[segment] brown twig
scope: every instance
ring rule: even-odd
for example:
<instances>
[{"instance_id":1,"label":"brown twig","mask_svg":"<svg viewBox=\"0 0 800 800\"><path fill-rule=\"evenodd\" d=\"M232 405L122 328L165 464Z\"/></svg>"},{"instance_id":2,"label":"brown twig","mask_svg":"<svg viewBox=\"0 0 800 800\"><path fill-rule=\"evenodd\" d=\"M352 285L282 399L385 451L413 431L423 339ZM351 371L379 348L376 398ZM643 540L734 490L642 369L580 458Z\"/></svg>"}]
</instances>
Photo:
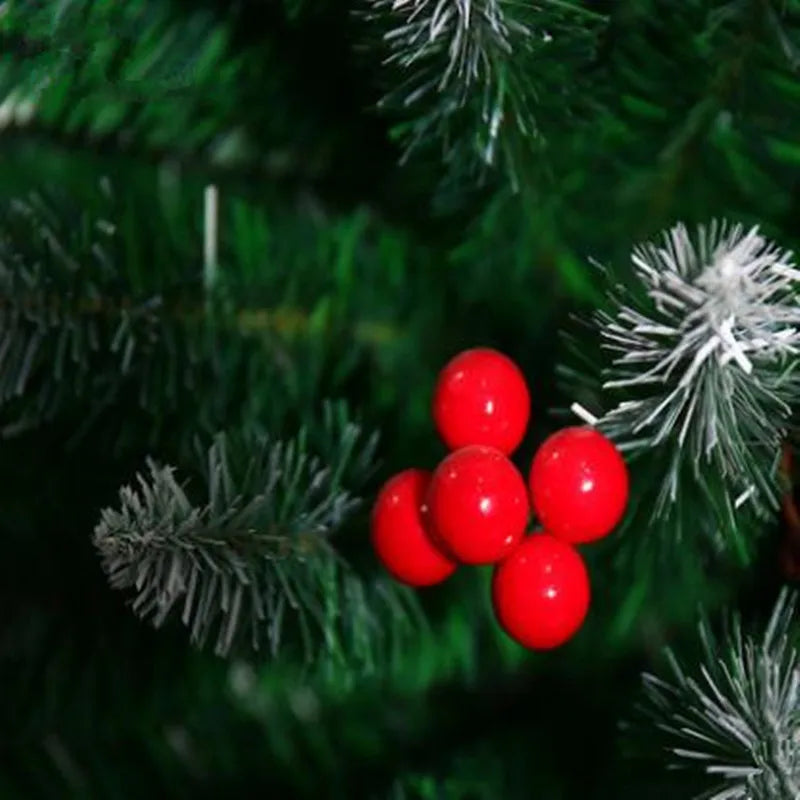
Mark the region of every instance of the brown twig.
<instances>
[{"instance_id":1,"label":"brown twig","mask_svg":"<svg viewBox=\"0 0 800 800\"><path fill-rule=\"evenodd\" d=\"M794 492L794 483L792 478L793 456L791 445L787 442L783 447L781 470L786 480L786 487L782 500L783 539L780 546L779 561L782 574L787 580L796 581L800 580L800 512Z\"/></svg>"}]
</instances>

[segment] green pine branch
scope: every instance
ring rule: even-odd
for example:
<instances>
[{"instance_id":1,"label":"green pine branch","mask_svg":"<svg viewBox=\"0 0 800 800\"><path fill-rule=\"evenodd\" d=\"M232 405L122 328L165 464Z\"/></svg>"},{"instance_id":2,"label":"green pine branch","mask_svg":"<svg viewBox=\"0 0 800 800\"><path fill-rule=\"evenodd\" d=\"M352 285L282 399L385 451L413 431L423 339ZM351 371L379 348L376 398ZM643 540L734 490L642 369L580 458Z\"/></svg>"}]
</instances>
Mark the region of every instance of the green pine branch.
<instances>
[{"instance_id":1,"label":"green pine branch","mask_svg":"<svg viewBox=\"0 0 800 800\"><path fill-rule=\"evenodd\" d=\"M116 224L104 216L95 216L65 201L57 202L41 192L3 202L0 224L0 355L0 406L6 407L5 435L50 419L75 396L94 394L97 403L108 402L157 334L162 298L156 293L143 293L134 299L119 292L116 251ZM100 375L96 372L101 352L110 357L110 362ZM112 205L110 184L103 181L99 192Z\"/></svg>"},{"instance_id":2,"label":"green pine branch","mask_svg":"<svg viewBox=\"0 0 800 800\"><path fill-rule=\"evenodd\" d=\"M136 484L121 488L118 508L104 509L93 537L112 588L133 592L133 612L159 627L174 615L188 629L191 641L201 647L209 641L217 654L227 655L237 642L276 655L287 636L297 635L303 651L309 658L324 654L333 659L354 653L367 662L374 657L370 640L381 639L405 614L403 593L386 579L371 592L334 550L332 537L352 516L361 503L354 493L372 471L376 438L364 438L359 427L348 421L342 409L326 408L324 460L312 453L306 431L289 441L271 441L262 433L235 437L217 436L204 458L202 490L195 501L175 477L175 469L149 461L147 474L138 474Z\"/></svg>"},{"instance_id":3,"label":"green pine branch","mask_svg":"<svg viewBox=\"0 0 800 800\"><path fill-rule=\"evenodd\" d=\"M562 122L571 118L571 108L582 80L581 71L593 56L605 18L580 4L553 0L535 5L501 0L440 2L436 0L367 0L361 13L365 21L365 37L374 44L375 57L384 63L388 88L379 105L383 112L395 120L394 135L403 145L406 158L416 150L438 150L453 175L468 173L482 177L499 165L504 166L515 185L524 184L532 166L531 158L541 156L554 118Z\"/></svg>"},{"instance_id":4,"label":"green pine branch","mask_svg":"<svg viewBox=\"0 0 800 800\"><path fill-rule=\"evenodd\" d=\"M125 406L126 416L115 415L120 432L138 419L147 421L145 439L151 444L163 433L189 440L200 427L207 432L255 419L278 431L288 415L292 426L325 395L339 396L376 352L390 350L408 334L400 325L405 306L418 294L421 276L411 275L411 240L360 210L348 215L320 215L320 208L287 212L267 202L260 205L222 189L219 213L218 279L213 289L203 284L202 188L186 180L165 181L162 171L141 171L78 190L41 188L0 200L0 365L0 409L3 434L10 435L43 423L66 411L80 414L75 436L83 436L108 409Z\"/></svg>"},{"instance_id":5,"label":"green pine branch","mask_svg":"<svg viewBox=\"0 0 800 800\"><path fill-rule=\"evenodd\" d=\"M650 731L639 730L639 736L657 734L666 745L673 766L705 772L713 788L701 796L710 800L792 800L800 795L800 688L798 656L794 626L796 599L784 592L778 600L768 623L760 633L745 632L740 619L735 618L722 638L714 636L706 620L699 627L702 653L698 664L686 665L669 651L670 677L664 678L649 674L644 675L645 702L643 706Z\"/></svg>"},{"instance_id":6,"label":"green pine branch","mask_svg":"<svg viewBox=\"0 0 800 800\"><path fill-rule=\"evenodd\" d=\"M794 6L777 0L734 0L722 3L694 0L677 5L669 0L648 0L619 4L593 73L594 105L585 125L577 125L547 156L547 165L556 179L548 196L554 218L570 246L580 243L584 253L618 255L613 243L623 243L632 235L643 238L681 218L693 222L704 219L724 196L727 213L753 223L769 220L791 236L792 182L786 179L800 163L795 143L800 132L797 116L782 112L797 103L797 73L791 50L800 43L800 23ZM597 226L596 208L614 209Z\"/></svg>"},{"instance_id":7,"label":"green pine branch","mask_svg":"<svg viewBox=\"0 0 800 800\"><path fill-rule=\"evenodd\" d=\"M110 3L97 0L70 0L66 2L13 0L4 4L0 22L0 130L47 132L56 139L62 136L71 141L80 136L91 147L112 141L119 150L151 150L174 157L202 154L210 165L230 164L253 155L240 122L240 90L247 59L232 52L229 31L202 11L178 17L167 4L142 0L125 3Z\"/></svg>"},{"instance_id":8,"label":"green pine branch","mask_svg":"<svg viewBox=\"0 0 800 800\"><path fill-rule=\"evenodd\" d=\"M657 563L666 554L669 565L687 561L687 545L701 560L722 553L745 565L753 558L763 521L776 514L783 487L778 469L783 444L792 428L791 414L800 397L795 355L800 336L800 316L795 299L800 274L792 253L779 247L754 228L715 221L692 230L679 223L654 240L632 248L629 268L605 270L609 300L588 325L567 342L572 358L560 370L569 398L589 408L598 418L598 424L628 456L634 477L631 503L621 547L636 552L648 551ZM644 539L636 532L647 529L652 534ZM594 348L585 346L593 335Z\"/></svg>"}]
</instances>

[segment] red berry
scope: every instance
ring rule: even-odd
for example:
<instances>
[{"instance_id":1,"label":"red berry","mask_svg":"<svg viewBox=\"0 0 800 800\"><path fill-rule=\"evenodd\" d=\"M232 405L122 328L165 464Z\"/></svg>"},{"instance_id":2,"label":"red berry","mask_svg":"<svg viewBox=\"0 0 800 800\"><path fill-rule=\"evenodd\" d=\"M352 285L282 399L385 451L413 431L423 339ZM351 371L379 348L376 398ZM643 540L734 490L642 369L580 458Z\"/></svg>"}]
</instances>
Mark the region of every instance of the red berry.
<instances>
[{"instance_id":1,"label":"red berry","mask_svg":"<svg viewBox=\"0 0 800 800\"><path fill-rule=\"evenodd\" d=\"M378 495L372 512L371 531L373 546L379 559L385 567L398 581L414 586L426 586L438 583L449 577L457 567L432 544L423 522L425 493L430 482L430 473L419 469L409 469L394 476L382 488Z\"/></svg>"},{"instance_id":2,"label":"red berry","mask_svg":"<svg viewBox=\"0 0 800 800\"><path fill-rule=\"evenodd\" d=\"M542 526L551 534L572 543L589 542L606 536L622 519L627 505L629 486L628 472L624 461L614 444L597 430L586 427L573 427L558 431L545 441L534 456L529 481L533 508Z\"/></svg>"},{"instance_id":3,"label":"red berry","mask_svg":"<svg viewBox=\"0 0 800 800\"><path fill-rule=\"evenodd\" d=\"M471 445L484 445L494 447L508 455L515 450L524 437L530 414L530 395L523 374L513 361L501 353L487 348L478 348L465 351L455 356L440 372L434 392L433 405L433 416L436 428L448 448L452 450Z\"/></svg>"},{"instance_id":4,"label":"red berry","mask_svg":"<svg viewBox=\"0 0 800 800\"><path fill-rule=\"evenodd\" d=\"M493 605L499 622L508 635L527 648L542 650L558 647L572 637L582 625L588 611L590 596L589 578L582 558L573 547L546 533L528 536L508 558L495 568L492 586Z\"/></svg>"},{"instance_id":5,"label":"red berry","mask_svg":"<svg viewBox=\"0 0 800 800\"><path fill-rule=\"evenodd\" d=\"M447 553L459 561L468 564L491 564L509 554L523 535L529 516L529 505L524 479L512 463L497 449L481 446L471 446L455 451L442 461L433 474L427 496L432 531Z\"/></svg>"}]
</instances>

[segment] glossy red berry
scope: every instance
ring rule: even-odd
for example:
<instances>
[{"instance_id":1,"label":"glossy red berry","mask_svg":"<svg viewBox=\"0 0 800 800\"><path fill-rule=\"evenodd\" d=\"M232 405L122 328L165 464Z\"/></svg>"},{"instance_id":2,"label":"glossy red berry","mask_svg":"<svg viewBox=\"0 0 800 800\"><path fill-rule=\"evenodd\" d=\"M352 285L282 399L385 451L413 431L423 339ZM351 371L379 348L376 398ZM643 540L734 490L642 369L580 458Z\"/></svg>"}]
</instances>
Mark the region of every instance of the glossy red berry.
<instances>
[{"instance_id":1,"label":"glossy red berry","mask_svg":"<svg viewBox=\"0 0 800 800\"><path fill-rule=\"evenodd\" d=\"M445 458L434 472L427 495L430 520L434 534L446 552L460 562L473 565L494 563L508 554L523 536L529 515L529 503L524 479L513 464L498 449L482 446L471 446L456 451Z\"/></svg>"},{"instance_id":2,"label":"glossy red berry","mask_svg":"<svg viewBox=\"0 0 800 800\"><path fill-rule=\"evenodd\" d=\"M498 351L487 348L475 348L456 355L440 372L435 388L432 409L435 426L446 445L452 450L471 445L484 445L496 448L505 454L509 454L516 449L524 437L530 415L530 395L523 374L513 361Z\"/></svg>"},{"instance_id":3,"label":"glossy red berry","mask_svg":"<svg viewBox=\"0 0 800 800\"><path fill-rule=\"evenodd\" d=\"M456 569L456 565L436 548L429 536L424 523L425 496L430 480L430 473L419 469L410 469L397 474L386 483L378 494L372 513L371 528L372 543L378 558L394 578L403 583L418 587L436 584L448 578Z\"/></svg>"},{"instance_id":4,"label":"glossy red berry","mask_svg":"<svg viewBox=\"0 0 800 800\"><path fill-rule=\"evenodd\" d=\"M590 587L588 575L583 559L572 546L544 532L527 537L508 558L496 567L492 585L492 599L498 621L509 636L527 648L542 650L555 648L569 640L580 628L587 614L590 600Z\"/></svg>"},{"instance_id":5,"label":"glossy red berry","mask_svg":"<svg viewBox=\"0 0 800 800\"><path fill-rule=\"evenodd\" d=\"M533 508L543 528L553 535L572 543L590 542L606 536L621 521L626 508L629 490L629 481L627 468L619 452L612 442L597 430L589 427L572 427L558 431L547 439L535 454L529 478L529 485Z\"/></svg>"}]
</instances>

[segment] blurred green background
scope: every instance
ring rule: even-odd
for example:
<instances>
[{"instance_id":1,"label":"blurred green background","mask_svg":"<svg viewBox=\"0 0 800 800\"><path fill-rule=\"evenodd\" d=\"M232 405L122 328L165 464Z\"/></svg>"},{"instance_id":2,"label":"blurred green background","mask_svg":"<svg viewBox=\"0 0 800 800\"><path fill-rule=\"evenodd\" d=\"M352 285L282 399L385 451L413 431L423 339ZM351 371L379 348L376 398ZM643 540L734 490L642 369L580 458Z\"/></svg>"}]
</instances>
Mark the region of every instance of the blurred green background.
<instances>
[{"instance_id":1,"label":"blurred green background","mask_svg":"<svg viewBox=\"0 0 800 800\"><path fill-rule=\"evenodd\" d=\"M256 420L274 435L288 437L317 417L324 398L344 399L367 431L380 431L379 466L364 494L366 506L336 541L364 576L379 572L366 543L369 498L384 477L407 466L433 467L443 454L428 414L435 373L458 350L478 344L497 347L520 363L532 388L533 423L516 463L525 470L536 445L563 421L549 412L572 401L559 391L560 333L604 302L604 285L593 260L627 270L631 247L672 224L726 218L755 225L789 249L800 242L800 5L792 1L624 0L578 4L565 17L555 3L531 4L525 13L555 15L567 38L572 24L589 43L530 60L538 137L478 175L461 157L445 158L436 137L403 160L402 109L376 106L405 76L385 65L379 26L359 14L370 6L321 0L64 2L0 3L0 237L3 286L0 473L0 715L0 798L252 797L301 798L689 798L694 788L655 751L632 758L619 724L635 716L640 671L660 662L663 644L692 648L698 606L764 611L781 581L774 559L779 523L765 527L746 564L733 558L696 562L691 548L680 579L616 556L616 540L587 554L595 588L591 614L579 637L553 654L527 654L499 633L489 608L487 570L462 571L444 586L417 594L420 610L368 658L307 660L291 642L277 659L239 652L227 659L193 648L177 619L159 631L138 620L105 579L90 537L100 515L151 455L196 478L189 455L194 438ZM203 281L203 191L211 183L219 191L219 312L210 323L203 313L209 288ZM642 524L623 533L646 545L652 531Z\"/></svg>"}]
</instances>

